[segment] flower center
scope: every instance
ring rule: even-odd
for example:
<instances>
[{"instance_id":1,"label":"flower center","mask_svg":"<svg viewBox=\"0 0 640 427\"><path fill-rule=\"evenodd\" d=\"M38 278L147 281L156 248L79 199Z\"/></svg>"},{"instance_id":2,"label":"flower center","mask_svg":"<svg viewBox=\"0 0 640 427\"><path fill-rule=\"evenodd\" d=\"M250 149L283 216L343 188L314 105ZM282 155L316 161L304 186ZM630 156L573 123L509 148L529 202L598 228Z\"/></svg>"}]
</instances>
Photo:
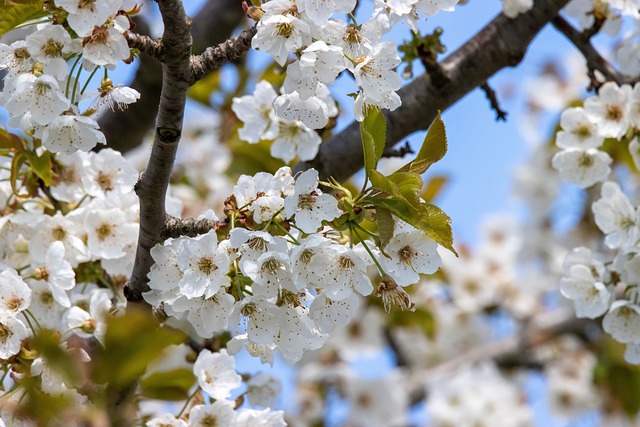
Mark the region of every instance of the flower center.
<instances>
[{"instance_id":1,"label":"flower center","mask_svg":"<svg viewBox=\"0 0 640 427\"><path fill-rule=\"evenodd\" d=\"M96 231L99 240L102 241L106 240L111 234L112 232L112 228L111 224L107 223L103 223Z\"/></svg>"},{"instance_id":2,"label":"flower center","mask_svg":"<svg viewBox=\"0 0 640 427\"><path fill-rule=\"evenodd\" d=\"M621 108L617 105L613 105L609 104L606 106L607 112L607 119L614 121L619 121L621 120L623 116L623 112Z\"/></svg>"},{"instance_id":3,"label":"flower center","mask_svg":"<svg viewBox=\"0 0 640 427\"><path fill-rule=\"evenodd\" d=\"M58 57L62 56L62 52L63 44L52 39L48 39L43 48L43 53L48 57Z\"/></svg>"},{"instance_id":4,"label":"flower center","mask_svg":"<svg viewBox=\"0 0 640 427\"><path fill-rule=\"evenodd\" d=\"M65 239L67 235L67 234L66 230L60 225L58 225L52 229L52 233L51 234L55 241L61 241Z\"/></svg>"},{"instance_id":5,"label":"flower center","mask_svg":"<svg viewBox=\"0 0 640 427\"><path fill-rule=\"evenodd\" d=\"M200 271L205 274L208 275L217 270L218 268L214 263L212 259L207 257L203 257L198 260L198 264L197 264Z\"/></svg>"}]
</instances>

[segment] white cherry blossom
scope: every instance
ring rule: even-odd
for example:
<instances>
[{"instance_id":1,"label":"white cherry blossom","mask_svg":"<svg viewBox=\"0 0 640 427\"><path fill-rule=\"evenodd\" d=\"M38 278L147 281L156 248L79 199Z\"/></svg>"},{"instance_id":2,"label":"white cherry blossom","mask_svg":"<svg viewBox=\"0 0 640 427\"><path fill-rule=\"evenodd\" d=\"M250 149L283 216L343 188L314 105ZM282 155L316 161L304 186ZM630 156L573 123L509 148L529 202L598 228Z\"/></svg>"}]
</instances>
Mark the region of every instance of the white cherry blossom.
<instances>
[{"instance_id":1,"label":"white cherry blossom","mask_svg":"<svg viewBox=\"0 0 640 427\"><path fill-rule=\"evenodd\" d=\"M322 141L318 133L308 127L303 123L299 121L281 121L279 127L279 132L275 138L270 150L270 153L272 157L281 159L288 163L297 156L301 161L311 160L315 157L319 150L319 146Z\"/></svg>"},{"instance_id":2,"label":"white cherry blossom","mask_svg":"<svg viewBox=\"0 0 640 427\"><path fill-rule=\"evenodd\" d=\"M6 103L5 106L11 116L14 117L23 115L28 112L35 123L42 125L46 125L50 123L70 106L70 101L65 97L60 88L58 81L52 76L45 74L39 77L32 74L25 73L16 77L16 85L15 90Z\"/></svg>"},{"instance_id":3,"label":"white cherry blossom","mask_svg":"<svg viewBox=\"0 0 640 427\"><path fill-rule=\"evenodd\" d=\"M193 366L193 371L201 388L214 399L219 400L230 398L231 391L237 388L242 384L242 380L235 369L235 360L233 356L228 355L224 348L218 352L214 353L207 349L203 349L199 354Z\"/></svg>"},{"instance_id":4,"label":"white cherry blossom","mask_svg":"<svg viewBox=\"0 0 640 427\"><path fill-rule=\"evenodd\" d=\"M178 254L178 265L183 274L180 283L181 292L188 298L194 298L203 296L207 298L217 293L221 288L229 285L228 272L230 263L225 251L217 250L218 240L214 229L205 234L188 240L182 245Z\"/></svg>"},{"instance_id":5,"label":"white cherry blossom","mask_svg":"<svg viewBox=\"0 0 640 427\"><path fill-rule=\"evenodd\" d=\"M189 413L189 426L192 427L229 426L233 426L237 417L237 413L234 409L234 402L227 400L218 400L210 405L197 405L192 408Z\"/></svg>"},{"instance_id":6,"label":"white cherry blossom","mask_svg":"<svg viewBox=\"0 0 640 427\"><path fill-rule=\"evenodd\" d=\"M32 295L31 290L15 270L11 268L7 268L0 272L0 320L11 317L15 317L21 312L29 307Z\"/></svg>"},{"instance_id":7,"label":"white cherry blossom","mask_svg":"<svg viewBox=\"0 0 640 427\"><path fill-rule=\"evenodd\" d=\"M354 70L354 75L356 80L356 84L360 86L365 94L374 101L381 101L389 92L393 92L399 89L402 83L400 76L393 69L399 65L401 61L397 53L395 45L391 42L384 42L374 45L372 51L366 56L355 59L357 64Z\"/></svg>"},{"instance_id":8,"label":"white cherry blossom","mask_svg":"<svg viewBox=\"0 0 640 427\"><path fill-rule=\"evenodd\" d=\"M626 344L640 342L640 306L628 300L617 300L612 304L610 309L603 319L602 325L604 330L610 334L618 341Z\"/></svg>"},{"instance_id":9,"label":"white cherry blossom","mask_svg":"<svg viewBox=\"0 0 640 427\"><path fill-rule=\"evenodd\" d=\"M294 194L285 198L284 204L286 217L290 218L295 215L296 226L306 233L312 233L318 230L321 226L323 220L330 221L343 214L337 205L337 201L333 196L326 194L322 194L317 187L318 183L318 172L313 169L309 169L301 174L296 181Z\"/></svg>"},{"instance_id":10,"label":"white cherry blossom","mask_svg":"<svg viewBox=\"0 0 640 427\"><path fill-rule=\"evenodd\" d=\"M613 296L607 287L594 276L589 268L584 265L577 264L570 267L569 276L562 278L560 288L562 295L572 300L574 304L577 317L594 319L604 314L609 309Z\"/></svg>"},{"instance_id":11,"label":"white cherry blossom","mask_svg":"<svg viewBox=\"0 0 640 427\"><path fill-rule=\"evenodd\" d=\"M277 95L271 84L265 81L260 81L256 86L253 95L248 95L234 98L232 104L232 110L245 125L238 130L240 139L252 143L256 143L263 139L267 140L275 138L278 134L278 120L272 105Z\"/></svg>"},{"instance_id":12,"label":"white cherry blossom","mask_svg":"<svg viewBox=\"0 0 640 427\"><path fill-rule=\"evenodd\" d=\"M584 149L593 148L597 148L602 145L604 138L598 134L598 129L591 118L582 107L568 109L562 112L560 123L562 128L556 135L556 145L561 148L579 148Z\"/></svg>"},{"instance_id":13,"label":"white cherry blossom","mask_svg":"<svg viewBox=\"0 0 640 427\"><path fill-rule=\"evenodd\" d=\"M607 153L596 149L578 150L580 149L567 149L555 154L552 160L553 167L559 171L561 178L565 181L576 184L583 188L587 188L598 182L604 181L609 175L611 171L610 166L612 159Z\"/></svg>"},{"instance_id":14,"label":"white cherry blossom","mask_svg":"<svg viewBox=\"0 0 640 427\"><path fill-rule=\"evenodd\" d=\"M431 239L426 236L419 229L408 233L401 233L393 237L388 243L385 248L385 253L391 257L390 259L383 255L379 257L381 263L384 269L394 278L398 285L405 286L418 282L420 278L420 274L433 274L441 265L440 257L437 252L437 244Z\"/></svg>"},{"instance_id":15,"label":"white cherry blossom","mask_svg":"<svg viewBox=\"0 0 640 427\"><path fill-rule=\"evenodd\" d=\"M36 267L33 274L37 280L42 280L46 282L55 300L64 307L70 307L70 303L69 298L66 292L72 289L75 285L75 274L69 263L65 259L65 249L63 243L59 241L55 241L50 246L46 254L45 265Z\"/></svg>"},{"instance_id":16,"label":"white cherry blossom","mask_svg":"<svg viewBox=\"0 0 640 427\"><path fill-rule=\"evenodd\" d=\"M94 148L98 144L106 144L106 139L103 133L99 129L98 123L93 119L89 117L78 115L63 114L54 119L44 130L42 138L43 146L52 152L70 154L79 150L84 151L88 151Z\"/></svg>"},{"instance_id":17,"label":"white cherry blossom","mask_svg":"<svg viewBox=\"0 0 640 427\"><path fill-rule=\"evenodd\" d=\"M634 245L640 237L640 228L638 222L638 212L632 205L617 183L610 181L604 183L602 187L602 198L593 203L592 208L595 217L595 221L602 232L606 234L605 241L606 245L611 248L616 248Z\"/></svg>"},{"instance_id":18,"label":"white cherry blossom","mask_svg":"<svg viewBox=\"0 0 640 427\"><path fill-rule=\"evenodd\" d=\"M601 136L605 137L620 138L627 132L629 125L629 107L628 103L631 92L631 88L627 85L620 87L615 83L611 82L606 82L600 89L597 96L593 96L585 100L584 105L585 111L592 117L596 124Z\"/></svg>"},{"instance_id":19,"label":"white cherry blossom","mask_svg":"<svg viewBox=\"0 0 640 427\"><path fill-rule=\"evenodd\" d=\"M124 0L56 0L56 6L61 7L66 10L69 14L67 19L71 28L81 37L88 36L96 25L101 25L106 21L108 17L116 13L122 6Z\"/></svg>"},{"instance_id":20,"label":"white cherry blossom","mask_svg":"<svg viewBox=\"0 0 640 427\"><path fill-rule=\"evenodd\" d=\"M0 359L7 359L19 352L21 347L21 341L29 336L29 334L24 324L18 319L13 317L9 317L5 319L0 319Z\"/></svg>"}]
</instances>

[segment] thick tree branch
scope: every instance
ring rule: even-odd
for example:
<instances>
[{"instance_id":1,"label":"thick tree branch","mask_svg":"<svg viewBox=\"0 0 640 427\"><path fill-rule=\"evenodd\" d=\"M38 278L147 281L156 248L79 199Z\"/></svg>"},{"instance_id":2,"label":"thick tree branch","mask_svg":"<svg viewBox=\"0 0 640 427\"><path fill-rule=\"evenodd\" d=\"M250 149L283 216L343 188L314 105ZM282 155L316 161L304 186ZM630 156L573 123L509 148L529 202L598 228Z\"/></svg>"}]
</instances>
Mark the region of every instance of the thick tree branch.
<instances>
[{"instance_id":1,"label":"thick tree branch","mask_svg":"<svg viewBox=\"0 0 640 427\"><path fill-rule=\"evenodd\" d=\"M203 78L212 71L219 68L224 64L233 61L241 56L250 49L252 39L256 32L256 28L252 27L251 29L245 30L237 36L230 37L227 41L216 46L207 48L203 54L192 57L191 64L193 76L192 75L193 82L197 81Z\"/></svg>"},{"instance_id":2,"label":"thick tree branch","mask_svg":"<svg viewBox=\"0 0 640 427\"><path fill-rule=\"evenodd\" d=\"M626 83L632 85L639 81L638 77L631 77L623 74L616 70L613 65L603 58L592 45L590 41L593 32L581 32L577 30L567 21L559 15L552 20L553 26L565 36L580 52L586 60L592 86L597 89L602 83L597 80L595 75L595 71L599 72L605 77L606 81L612 81L621 85Z\"/></svg>"},{"instance_id":3,"label":"thick tree branch","mask_svg":"<svg viewBox=\"0 0 640 427\"><path fill-rule=\"evenodd\" d=\"M152 127L157 113L162 83L162 71L158 62L152 56L141 55L137 72L129 86L144 94L139 101L133 104L124 112L118 111L107 111L99 120L100 127L107 139L107 146L121 152L125 152L139 146L145 136ZM194 18L191 32L193 36L193 52L200 53L210 46L224 42L244 19L244 12L242 8L242 0L209 0ZM146 24L140 20L136 20L136 31L141 34L149 34Z\"/></svg>"},{"instance_id":4,"label":"thick tree branch","mask_svg":"<svg viewBox=\"0 0 640 427\"><path fill-rule=\"evenodd\" d=\"M150 252L151 248L160 241L166 216L165 207L165 197L178 145L182 131L184 112L189 84L184 77L190 74L190 61L192 46L190 31L190 21L185 12L181 0L158 0L165 30L162 38L163 56L167 62L163 64L163 82L156 124L156 132L152 150L147 168L136 185L136 191L140 200L140 230L134 268L129 282L125 289L125 295L130 302L143 302L142 293L149 289L147 275L153 262Z\"/></svg>"},{"instance_id":5,"label":"thick tree branch","mask_svg":"<svg viewBox=\"0 0 640 427\"><path fill-rule=\"evenodd\" d=\"M402 106L393 112L385 112L387 123L387 145L392 146L403 138L416 131L426 129L435 118L440 110L445 110L472 90L485 82L493 75L505 67L517 65L522 59L528 46L537 33L559 13L560 9L567 4L569 0L538 0L530 11L513 19L500 15L460 48L440 63L444 75L448 80L448 84L438 85L426 73L399 91L402 101ZM363 160L359 124L355 122L341 132L322 144L316 158L312 161L300 163L293 168L297 171L313 168L318 170L322 179L332 176L341 182L362 168Z\"/></svg>"}]
</instances>

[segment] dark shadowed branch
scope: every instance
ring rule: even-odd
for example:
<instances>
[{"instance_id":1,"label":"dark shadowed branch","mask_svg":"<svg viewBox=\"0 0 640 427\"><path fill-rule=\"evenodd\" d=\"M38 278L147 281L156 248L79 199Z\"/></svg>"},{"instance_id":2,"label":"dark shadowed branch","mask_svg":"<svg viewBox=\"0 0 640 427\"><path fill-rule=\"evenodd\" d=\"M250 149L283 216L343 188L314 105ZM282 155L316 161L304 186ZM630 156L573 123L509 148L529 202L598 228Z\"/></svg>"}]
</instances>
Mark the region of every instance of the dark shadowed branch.
<instances>
[{"instance_id":1,"label":"dark shadowed branch","mask_svg":"<svg viewBox=\"0 0 640 427\"><path fill-rule=\"evenodd\" d=\"M134 268L129 282L125 288L125 295L130 302L142 302L142 292L148 290L147 275L153 262L150 252L151 248L160 241L166 215L165 208L165 197L178 145L182 132L184 112L189 84L184 78L190 71L191 46L190 19L186 16L181 0L159 0L159 5L165 29L162 39L163 58L167 61L163 64L162 88L156 123L155 137L148 165L136 185L136 192L140 200L140 230Z\"/></svg>"}]
</instances>

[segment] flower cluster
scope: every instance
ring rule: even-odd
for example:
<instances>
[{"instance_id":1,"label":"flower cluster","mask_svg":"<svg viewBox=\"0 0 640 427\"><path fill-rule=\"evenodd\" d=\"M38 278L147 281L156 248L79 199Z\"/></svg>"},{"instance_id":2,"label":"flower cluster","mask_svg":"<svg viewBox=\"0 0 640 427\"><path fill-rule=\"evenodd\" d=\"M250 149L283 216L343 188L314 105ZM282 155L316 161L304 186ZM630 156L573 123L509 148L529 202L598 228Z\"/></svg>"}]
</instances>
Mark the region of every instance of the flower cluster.
<instances>
[{"instance_id":1,"label":"flower cluster","mask_svg":"<svg viewBox=\"0 0 640 427\"><path fill-rule=\"evenodd\" d=\"M619 86L615 83L609 81L601 87L598 95L586 99L583 107L570 108L563 112L561 118L562 130L557 133L556 144L562 150L553 157L553 165L560 173L563 180L577 184L584 188L606 180L611 171L610 165L612 161L610 155L599 149L607 138L620 139L627 137L640 127L640 117L637 113L640 96L640 86L631 87L627 85ZM628 141L630 153L636 165L640 165L640 144L635 137Z\"/></svg>"},{"instance_id":2,"label":"flower cluster","mask_svg":"<svg viewBox=\"0 0 640 427\"><path fill-rule=\"evenodd\" d=\"M244 347L264 361L273 362L273 351L277 350L288 362L298 361L306 350L319 348L335 328L346 325L354 315L360 296L372 295L374 287L367 269L379 258L383 268L398 284L387 292L394 294L402 292L398 285L405 286L418 282L420 273L434 273L441 264L435 243L421 232L406 224L398 226L394 236L386 247L386 256L381 255L369 239L356 244L345 235L327 227L346 214L339 207L338 199L318 189L318 172L312 169L301 174L294 180L288 167L283 167L274 174L260 173L254 176L241 176L226 204L227 219L224 226L198 237L173 239L153 248L151 253L155 262L149 275L151 291L145 294L145 299L154 306L161 306L167 314L190 325L200 337L209 338L226 330L232 331L233 338L229 345L230 352L235 352ZM209 215L210 220L221 222Z\"/></svg>"},{"instance_id":3,"label":"flower cluster","mask_svg":"<svg viewBox=\"0 0 640 427\"><path fill-rule=\"evenodd\" d=\"M595 253L585 247L576 247L564 260L564 275L561 285L562 294L573 301L578 317L596 318L604 315L603 328L618 341L627 345L626 359L632 363L640 363L640 305L638 287L640 280L638 267L640 260L638 245L640 241L640 216L638 207L633 205L616 182L608 181L603 184L601 198L592 204L592 208L597 226L605 236L604 243L609 250L606 254Z\"/></svg>"},{"instance_id":4,"label":"flower cluster","mask_svg":"<svg viewBox=\"0 0 640 427\"><path fill-rule=\"evenodd\" d=\"M49 151L69 154L79 150L88 151L97 145L105 143L105 136L99 131L97 122L89 115L103 106L124 108L138 99L140 95L133 89L114 84L108 77L107 71L120 61L129 59L131 55L128 44L122 33L130 28L129 17L121 9L124 0L97 2L88 7L84 1L70 0L56 0L57 13L66 14L66 20L62 23L47 23L38 25L37 30L28 35L25 40L19 40L9 45L0 43L0 69L8 70L0 97L0 102L8 111L10 118L9 124L41 140L44 147ZM94 96L87 89L93 76L100 68L104 68L104 77ZM84 112L78 106L81 100L96 98ZM82 69L91 73L84 84L80 78Z\"/></svg>"},{"instance_id":5,"label":"flower cluster","mask_svg":"<svg viewBox=\"0 0 640 427\"><path fill-rule=\"evenodd\" d=\"M400 106L401 102L396 92L401 87L401 78L394 69L401 63L395 44L381 39L397 22L404 21L417 33L418 12L431 16L442 10L453 11L458 0L435 1L429 0L375 1L373 12L368 21L358 24L351 13L355 7L355 0L332 0L328 2L313 0L272 0L262 4L258 11L252 11L251 16L259 17L256 36L252 39L252 47L269 53L279 65L286 68L286 76L279 95L265 80L258 84L253 94L234 99L232 109L244 124L239 133L241 139L254 143L260 140L273 140L271 155L290 163L296 156L301 160L312 160L317 153L320 139L315 130L323 128L339 113L327 87L346 69L353 77L358 88L354 103L354 113L357 120L363 121L367 105L393 110ZM334 15L348 12L351 19L348 23ZM289 53L295 53L295 60L288 63Z\"/></svg>"}]
</instances>

